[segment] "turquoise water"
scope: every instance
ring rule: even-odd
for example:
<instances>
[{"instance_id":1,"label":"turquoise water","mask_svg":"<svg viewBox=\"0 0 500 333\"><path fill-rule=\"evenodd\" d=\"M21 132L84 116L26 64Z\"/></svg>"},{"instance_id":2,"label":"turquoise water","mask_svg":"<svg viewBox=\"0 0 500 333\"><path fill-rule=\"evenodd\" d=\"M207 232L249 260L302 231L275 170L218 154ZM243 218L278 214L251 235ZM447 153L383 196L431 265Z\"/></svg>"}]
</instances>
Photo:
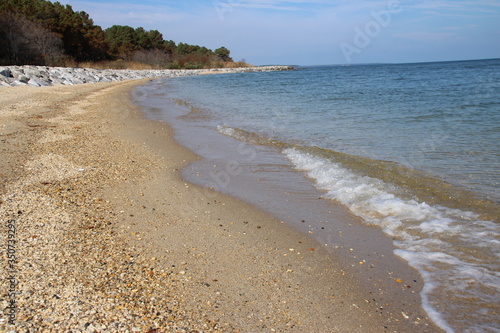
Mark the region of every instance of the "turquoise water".
<instances>
[{"instance_id":1,"label":"turquoise water","mask_svg":"<svg viewBox=\"0 0 500 333\"><path fill-rule=\"evenodd\" d=\"M408 64L308 67L289 72L249 73L178 78L162 82L161 88L168 99L181 100L203 117L205 125L220 133L249 143L274 146L329 199L343 205L369 225L377 226L394 239L395 253L419 271L425 282L421 296L424 308L432 319L446 331L492 332L500 330L498 319L500 293L499 256L500 235L498 226L500 209L500 60Z\"/></svg>"}]
</instances>

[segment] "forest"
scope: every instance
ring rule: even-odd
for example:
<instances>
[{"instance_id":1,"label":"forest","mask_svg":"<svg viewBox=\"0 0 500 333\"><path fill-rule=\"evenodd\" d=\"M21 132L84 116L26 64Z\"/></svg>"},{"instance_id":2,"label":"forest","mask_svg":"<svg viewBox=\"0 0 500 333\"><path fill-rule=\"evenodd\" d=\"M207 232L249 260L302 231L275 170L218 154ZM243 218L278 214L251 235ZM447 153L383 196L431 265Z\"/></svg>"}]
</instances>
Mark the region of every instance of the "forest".
<instances>
[{"instance_id":1,"label":"forest","mask_svg":"<svg viewBox=\"0 0 500 333\"><path fill-rule=\"evenodd\" d=\"M201 46L165 40L160 31L116 25L103 29L94 23L85 11L74 11L71 6L45 0L0 0L0 65L27 65L89 67L124 68L147 69L145 68L160 69L168 68L175 69L194 69L214 67L228 67L245 66L244 60L235 64L230 56L230 50L223 46L214 50Z\"/></svg>"}]
</instances>

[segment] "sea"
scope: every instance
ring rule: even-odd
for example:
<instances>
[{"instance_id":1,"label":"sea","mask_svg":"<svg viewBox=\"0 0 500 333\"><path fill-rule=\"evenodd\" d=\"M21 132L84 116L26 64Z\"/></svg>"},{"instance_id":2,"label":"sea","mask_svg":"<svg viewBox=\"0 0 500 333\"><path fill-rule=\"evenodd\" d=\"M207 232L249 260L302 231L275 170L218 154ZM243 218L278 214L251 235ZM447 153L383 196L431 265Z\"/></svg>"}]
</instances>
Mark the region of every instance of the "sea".
<instances>
[{"instance_id":1,"label":"sea","mask_svg":"<svg viewBox=\"0 0 500 333\"><path fill-rule=\"evenodd\" d=\"M183 176L188 181L238 197L256 205L314 237L332 249L337 249L370 246L377 232L387 239L392 253L419 273L423 281L420 297L423 308L434 323L447 332L500 332L500 59L402 64L377 64L297 67L291 71L207 75L155 80L132 93L150 118L167 122L174 128L176 139L201 157L183 170ZM369 228L360 241L361 228ZM339 224L346 217L350 223Z\"/></svg>"}]
</instances>

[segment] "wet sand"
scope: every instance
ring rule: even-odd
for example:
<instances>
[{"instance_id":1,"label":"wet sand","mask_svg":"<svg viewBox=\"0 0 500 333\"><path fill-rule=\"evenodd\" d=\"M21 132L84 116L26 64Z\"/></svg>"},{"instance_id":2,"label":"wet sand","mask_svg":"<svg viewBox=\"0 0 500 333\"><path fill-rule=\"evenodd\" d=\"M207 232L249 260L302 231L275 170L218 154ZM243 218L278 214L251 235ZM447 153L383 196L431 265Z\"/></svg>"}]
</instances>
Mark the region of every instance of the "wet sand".
<instances>
[{"instance_id":1,"label":"wet sand","mask_svg":"<svg viewBox=\"0 0 500 333\"><path fill-rule=\"evenodd\" d=\"M91 332L111 331L164 332L433 332L437 331L419 306L400 298L384 303L365 286L370 283L368 275L354 274L320 244L253 206L228 196L187 183L179 176L182 167L198 158L174 141L171 129L165 124L145 119L140 109L131 103L129 93L131 88L148 80L104 84L32 88L22 87L0 89L0 215L4 226L0 235L2 264L0 298L4 310L0 315L0 329ZM405 290L404 284L394 280L394 288ZM17 259L12 262L5 260L9 254ZM409 298L415 299L415 291L407 292Z\"/></svg>"}]
</instances>

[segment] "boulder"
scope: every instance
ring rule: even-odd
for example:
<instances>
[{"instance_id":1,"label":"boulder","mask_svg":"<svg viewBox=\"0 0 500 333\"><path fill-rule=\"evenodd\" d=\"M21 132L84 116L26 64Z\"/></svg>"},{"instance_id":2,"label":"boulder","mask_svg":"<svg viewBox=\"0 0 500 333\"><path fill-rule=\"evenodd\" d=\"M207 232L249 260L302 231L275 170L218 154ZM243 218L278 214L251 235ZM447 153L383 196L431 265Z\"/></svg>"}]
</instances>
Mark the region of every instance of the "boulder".
<instances>
[{"instance_id":1,"label":"boulder","mask_svg":"<svg viewBox=\"0 0 500 333\"><path fill-rule=\"evenodd\" d=\"M38 87L43 86L49 86L53 84L50 81L50 80L42 78L37 78L35 79L31 78L28 83L30 85Z\"/></svg>"},{"instance_id":2,"label":"boulder","mask_svg":"<svg viewBox=\"0 0 500 333\"><path fill-rule=\"evenodd\" d=\"M19 81L20 80L16 80L10 83L10 85L14 87L15 86L23 86L27 85L27 83Z\"/></svg>"},{"instance_id":3,"label":"boulder","mask_svg":"<svg viewBox=\"0 0 500 333\"><path fill-rule=\"evenodd\" d=\"M19 81L23 83L27 83L26 84L30 81L30 78L24 75L20 75L18 78L18 82Z\"/></svg>"},{"instance_id":4,"label":"boulder","mask_svg":"<svg viewBox=\"0 0 500 333\"><path fill-rule=\"evenodd\" d=\"M0 75L4 77L12 77L12 74L9 68L5 67L0 67Z\"/></svg>"},{"instance_id":5,"label":"boulder","mask_svg":"<svg viewBox=\"0 0 500 333\"><path fill-rule=\"evenodd\" d=\"M46 68L33 66L31 67L25 68L24 71L25 75L26 75L31 78L42 78L50 76Z\"/></svg>"},{"instance_id":6,"label":"boulder","mask_svg":"<svg viewBox=\"0 0 500 333\"><path fill-rule=\"evenodd\" d=\"M10 81L13 80L8 77L1 75L0 76L0 83L10 84Z\"/></svg>"}]
</instances>

